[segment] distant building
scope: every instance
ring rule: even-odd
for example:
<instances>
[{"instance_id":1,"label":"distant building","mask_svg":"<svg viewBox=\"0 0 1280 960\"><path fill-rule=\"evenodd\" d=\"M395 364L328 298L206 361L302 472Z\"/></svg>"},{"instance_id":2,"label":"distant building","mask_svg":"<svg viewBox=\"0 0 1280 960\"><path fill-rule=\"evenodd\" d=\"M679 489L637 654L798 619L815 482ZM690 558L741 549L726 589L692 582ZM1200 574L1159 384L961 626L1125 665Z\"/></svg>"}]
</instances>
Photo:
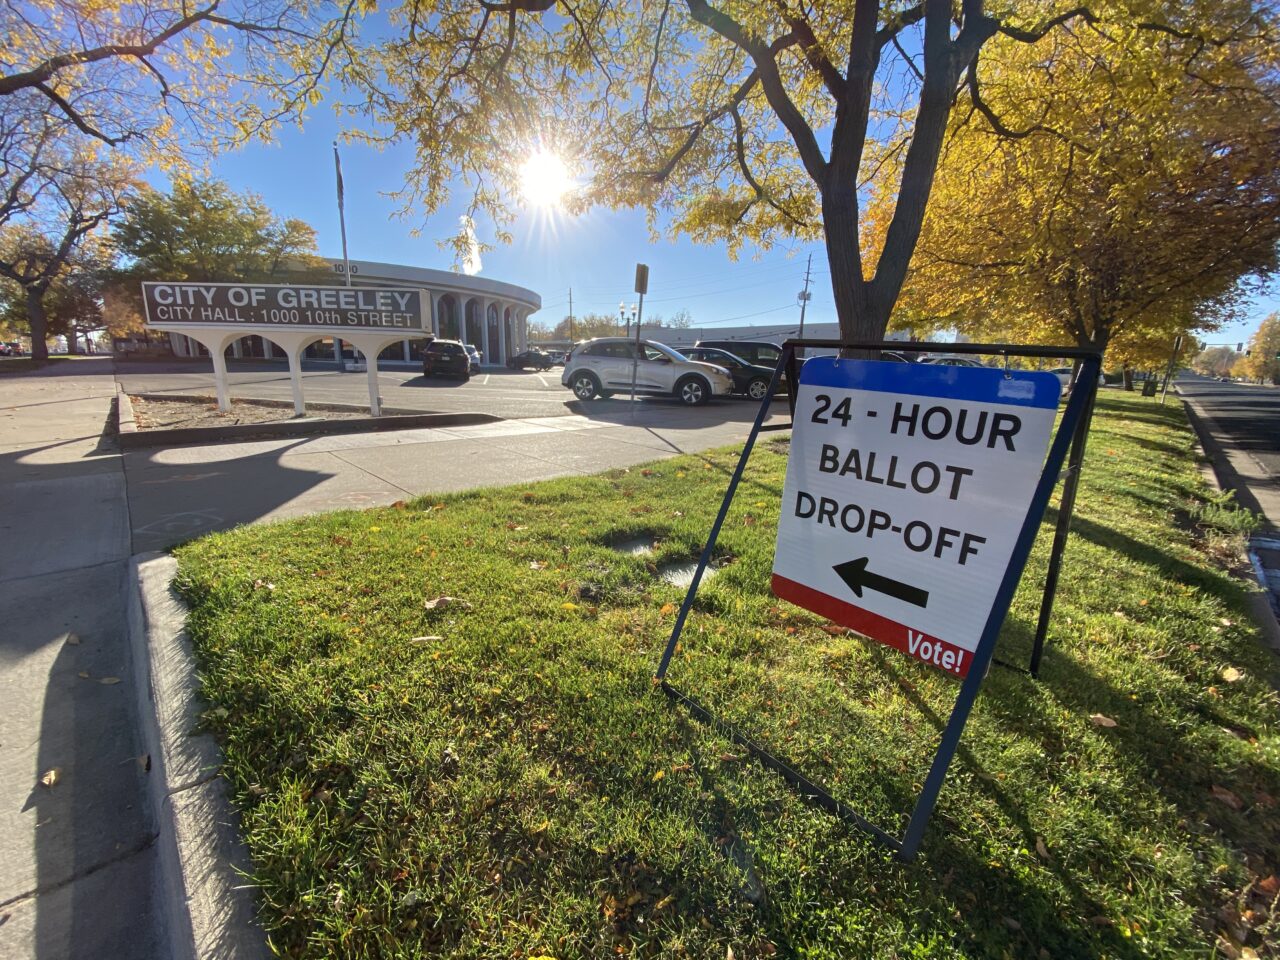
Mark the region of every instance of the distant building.
<instances>
[{"instance_id":1,"label":"distant building","mask_svg":"<svg viewBox=\"0 0 1280 960\"><path fill-rule=\"evenodd\" d=\"M486 364L505 364L506 358L527 348L529 316L541 308L541 296L533 291L506 282L435 269L351 259L352 286L409 286L421 289L429 300L431 332L438 338L462 340L479 348ZM232 357L255 357L285 361L282 351L260 336L250 335L233 342L228 353ZM421 362L424 340L405 340L381 352L378 362L415 364ZM203 347L182 333L168 334L176 356L198 356L207 354ZM334 354L333 338L325 338L308 347L305 356L315 360L333 360ZM344 284L345 266L341 259L329 261L336 285ZM354 357L348 344L345 352L348 360Z\"/></svg>"},{"instance_id":2,"label":"distant building","mask_svg":"<svg viewBox=\"0 0 1280 960\"><path fill-rule=\"evenodd\" d=\"M789 339L799 337L799 323L752 326L709 326L681 328L641 325L641 338L658 341L678 350L684 347L691 347L701 340L746 340L767 341L780 344ZM839 323L805 323L805 339L839 339ZM563 340L548 340L538 345L566 350L570 343ZM909 341L909 334L901 332L887 334L886 339L898 341ZM619 336L627 332L620 326ZM630 335L635 336L632 328Z\"/></svg>"}]
</instances>

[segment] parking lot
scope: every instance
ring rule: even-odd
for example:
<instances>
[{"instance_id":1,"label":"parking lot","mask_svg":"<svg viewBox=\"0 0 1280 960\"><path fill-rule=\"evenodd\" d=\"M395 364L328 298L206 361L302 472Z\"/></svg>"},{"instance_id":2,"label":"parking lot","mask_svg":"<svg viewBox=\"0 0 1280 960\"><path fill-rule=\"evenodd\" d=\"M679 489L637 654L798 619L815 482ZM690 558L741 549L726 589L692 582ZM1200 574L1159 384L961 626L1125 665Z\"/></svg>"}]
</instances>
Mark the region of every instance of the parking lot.
<instances>
[{"instance_id":1,"label":"parking lot","mask_svg":"<svg viewBox=\"0 0 1280 960\"><path fill-rule=\"evenodd\" d=\"M472 376L469 382L423 377L418 369L379 370L380 393L387 408L431 412L479 412L506 418L545 417L576 415L608 418L628 411L629 401L624 397L580 403L560 382L562 366L543 372L488 369ZM129 393L214 395L214 380L211 365L196 363L121 362L117 363L117 378ZM291 400L289 373L282 364L250 361L228 361L232 398ZM339 373L331 368L304 369L304 391L307 402L367 404L369 395L365 373ZM703 417L751 420L756 404L737 398L715 401L704 409ZM649 397L638 402L648 408L670 407L673 414L681 409L674 401Z\"/></svg>"}]
</instances>

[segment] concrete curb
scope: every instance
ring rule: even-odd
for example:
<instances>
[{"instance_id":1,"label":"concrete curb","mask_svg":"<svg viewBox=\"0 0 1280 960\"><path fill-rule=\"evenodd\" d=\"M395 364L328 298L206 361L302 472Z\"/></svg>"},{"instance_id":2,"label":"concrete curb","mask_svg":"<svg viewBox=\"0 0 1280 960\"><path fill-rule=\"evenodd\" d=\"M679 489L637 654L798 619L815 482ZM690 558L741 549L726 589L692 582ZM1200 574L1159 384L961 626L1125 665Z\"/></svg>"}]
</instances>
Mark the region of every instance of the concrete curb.
<instances>
[{"instance_id":1,"label":"concrete curb","mask_svg":"<svg viewBox=\"0 0 1280 960\"><path fill-rule=\"evenodd\" d=\"M246 879L252 866L240 837L238 817L231 804L227 782L218 774L222 755L211 734L195 734L203 708L190 641L185 628L187 608L171 588L178 562L166 553L141 553L130 559L127 613L142 739L151 760L149 798L158 832L156 903L168 956L177 960L263 960L271 956L264 933L257 924L253 892Z\"/></svg>"},{"instance_id":2,"label":"concrete curb","mask_svg":"<svg viewBox=\"0 0 1280 960\"><path fill-rule=\"evenodd\" d=\"M118 438L122 449L130 449L227 442L251 439L265 439L357 433L474 425L500 421L505 418L483 413L430 413L357 418L342 420L301 420L225 426L127 432L121 431Z\"/></svg>"},{"instance_id":3,"label":"concrete curb","mask_svg":"<svg viewBox=\"0 0 1280 960\"><path fill-rule=\"evenodd\" d=\"M133 434L137 432L137 425L131 400L121 384L117 381L117 405L116 410L118 435Z\"/></svg>"},{"instance_id":4,"label":"concrete curb","mask_svg":"<svg viewBox=\"0 0 1280 960\"><path fill-rule=\"evenodd\" d=\"M1249 492L1247 485L1234 469L1224 445L1215 434L1213 422L1196 401L1185 395L1174 385L1176 396L1183 404L1200 451L1204 458L1200 471L1207 484L1219 492L1229 489L1239 494L1243 491L1250 502L1245 504L1258 511L1259 505ZM1251 618L1259 628L1264 641L1274 653L1280 654L1280 625L1264 578L1251 548L1246 548L1246 559L1253 568L1258 589L1247 591L1247 602Z\"/></svg>"}]
</instances>

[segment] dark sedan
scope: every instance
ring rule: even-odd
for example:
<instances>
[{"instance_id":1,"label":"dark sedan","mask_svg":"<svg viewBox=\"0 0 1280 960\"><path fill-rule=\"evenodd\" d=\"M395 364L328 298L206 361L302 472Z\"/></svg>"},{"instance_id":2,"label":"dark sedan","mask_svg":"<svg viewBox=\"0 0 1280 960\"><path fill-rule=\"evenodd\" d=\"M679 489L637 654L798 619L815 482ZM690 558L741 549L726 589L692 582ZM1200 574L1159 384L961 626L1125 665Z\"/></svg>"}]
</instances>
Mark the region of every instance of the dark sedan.
<instances>
[{"instance_id":1,"label":"dark sedan","mask_svg":"<svg viewBox=\"0 0 1280 960\"><path fill-rule=\"evenodd\" d=\"M538 350L528 350L508 358L506 365L512 369L519 369L532 368L536 370L548 370L553 366L554 360L550 355Z\"/></svg>"},{"instance_id":2,"label":"dark sedan","mask_svg":"<svg viewBox=\"0 0 1280 960\"><path fill-rule=\"evenodd\" d=\"M733 392L744 394L755 400L762 400L766 395L774 372L772 368L750 363L724 349L705 347L693 347L679 351L688 359L717 365L728 370L733 379Z\"/></svg>"},{"instance_id":3,"label":"dark sedan","mask_svg":"<svg viewBox=\"0 0 1280 960\"><path fill-rule=\"evenodd\" d=\"M470 379L471 361L463 343L456 341L438 339L428 343L423 352L423 376L445 376L466 380Z\"/></svg>"}]
</instances>

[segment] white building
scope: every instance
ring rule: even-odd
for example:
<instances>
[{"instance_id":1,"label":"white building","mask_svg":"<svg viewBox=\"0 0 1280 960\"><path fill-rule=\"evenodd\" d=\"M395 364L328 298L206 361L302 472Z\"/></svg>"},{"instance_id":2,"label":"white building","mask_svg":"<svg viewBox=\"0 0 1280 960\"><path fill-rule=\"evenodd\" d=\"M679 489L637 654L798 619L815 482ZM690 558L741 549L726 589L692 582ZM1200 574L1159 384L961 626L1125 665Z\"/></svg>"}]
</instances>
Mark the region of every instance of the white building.
<instances>
[{"instance_id":1,"label":"white building","mask_svg":"<svg viewBox=\"0 0 1280 960\"><path fill-rule=\"evenodd\" d=\"M441 270L363 260L351 260L352 285L418 287L430 305L430 332L441 339L457 339L477 346L487 364L503 365L508 357L527 348L528 317L541 308L541 297L535 292L510 283ZM252 335L234 341L229 350L229 357L254 357L285 360L284 352L263 337ZM380 364L421 363L423 340L404 340L384 350L378 357ZM196 356L208 354L197 342L179 332L169 334L175 355ZM308 359L329 360L334 358L333 338L323 338L307 348ZM335 285L343 285L346 270L342 260L329 260ZM347 357L353 357L348 346Z\"/></svg>"}]
</instances>

